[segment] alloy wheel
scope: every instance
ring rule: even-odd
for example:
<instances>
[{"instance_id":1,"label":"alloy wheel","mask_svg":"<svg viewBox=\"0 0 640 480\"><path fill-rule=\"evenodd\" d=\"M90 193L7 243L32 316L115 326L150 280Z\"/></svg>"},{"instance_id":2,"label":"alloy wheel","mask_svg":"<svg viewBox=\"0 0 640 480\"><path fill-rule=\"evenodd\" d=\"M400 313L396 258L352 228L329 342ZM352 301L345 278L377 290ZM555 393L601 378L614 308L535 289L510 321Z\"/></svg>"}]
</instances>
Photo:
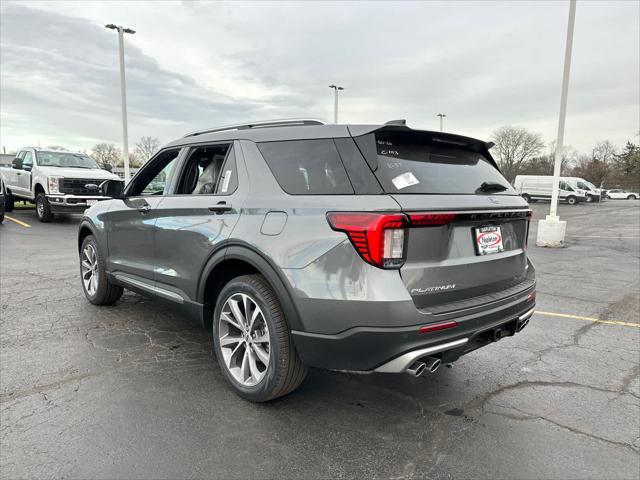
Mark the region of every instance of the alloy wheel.
<instances>
[{"instance_id":1,"label":"alloy wheel","mask_svg":"<svg viewBox=\"0 0 640 480\"><path fill-rule=\"evenodd\" d=\"M44 201L40 198L38 198L36 202L36 206L38 217L42 218L44 215Z\"/></svg>"},{"instance_id":2,"label":"alloy wheel","mask_svg":"<svg viewBox=\"0 0 640 480\"><path fill-rule=\"evenodd\" d=\"M254 299L243 293L232 294L226 301L218 320L218 334L220 348L226 368L237 382L244 386L255 386L263 379L268 370L270 358L270 352L269 329L262 311Z\"/></svg>"},{"instance_id":3,"label":"alloy wheel","mask_svg":"<svg viewBox=\"0 0 640 480\"><path fill-rule=\"evenodd\" d=\"M81 267L82 279L85 289L90 296L95 295L98 288L98 266L97 255L94 246L88 243L83 250L81 261Z\"/></svg>"}]
</instances>

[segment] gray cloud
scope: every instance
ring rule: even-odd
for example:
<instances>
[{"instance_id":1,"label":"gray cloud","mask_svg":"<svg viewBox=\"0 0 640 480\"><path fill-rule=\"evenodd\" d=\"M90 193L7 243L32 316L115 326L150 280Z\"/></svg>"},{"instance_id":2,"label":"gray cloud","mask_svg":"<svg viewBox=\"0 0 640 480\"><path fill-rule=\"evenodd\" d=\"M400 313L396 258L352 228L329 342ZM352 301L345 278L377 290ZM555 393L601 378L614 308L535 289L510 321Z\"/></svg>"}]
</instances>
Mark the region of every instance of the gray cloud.
<instances>
[{"instance_id":1,"label":"gray cloud","mask_svg":"<svg viewBox=\"0 0 640 480\"><path fill-rule=\"evenodd\" d=\"M350 122L377 122L406 117L414 127L436 128L436 112L447 113L446 126L455 132L483 137L502 124L520 124L542 133L548 141L555 136L567 13L566 2L400 2L200 3L186 2L182 5L144 2L115 8L108 3L3 5L2 14L2 141L9 143L12 136L47 135L79 143L101 139L120 142L120 104L115 33L105 30L98 19L119 18L139 31L127 40L126 51L131 138L151 134L167 140L193 128L250 119L295 116L331 117L332 100L327 84L338 82L346 87L341 100L341 119ZM581 2L578 7L566 139L572 146L586 150L597 140L608 138L621 145L628 139L638 141L640 9L634 2Z\"/></svg>"}]
</instances>

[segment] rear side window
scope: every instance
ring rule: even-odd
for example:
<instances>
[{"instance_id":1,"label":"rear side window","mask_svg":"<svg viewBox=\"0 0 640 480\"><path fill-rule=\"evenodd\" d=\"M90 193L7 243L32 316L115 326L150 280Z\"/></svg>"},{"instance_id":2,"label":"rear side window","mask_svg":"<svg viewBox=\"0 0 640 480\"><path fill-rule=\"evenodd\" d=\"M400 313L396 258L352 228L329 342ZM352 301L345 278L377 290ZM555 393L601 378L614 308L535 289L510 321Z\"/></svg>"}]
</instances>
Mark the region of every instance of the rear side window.
<instances>
[{"instance_id":1,"label":"rear side window","mask_svg":"<svg viewBox=\"0 0 640 480\"><path fill-rule=\"evenodd\" d=\"M354 193L335 145L333 139L316 139L312 140L305 140L259 143L258 148L279 184L285 192L295 195L309 194L314 195L350 194Z\"/></svg>"},{"instance_id":2,"label":"rear side window","mask_svg":"<svg viewBox=\"0 0 640 480\"><path fill-rule=\"evenodd\" d=\"M483 183L493 184L498 183L506 188L502 191L492 191L491 194L516 194L509 183L493 165L482 154L451 144L435 141L429 137L408 132L379 132L373 138L375 142L375 152L377 162L373 162L374 172L386 192L400 194L476 194Z\"/></svg>"}]
</instances>

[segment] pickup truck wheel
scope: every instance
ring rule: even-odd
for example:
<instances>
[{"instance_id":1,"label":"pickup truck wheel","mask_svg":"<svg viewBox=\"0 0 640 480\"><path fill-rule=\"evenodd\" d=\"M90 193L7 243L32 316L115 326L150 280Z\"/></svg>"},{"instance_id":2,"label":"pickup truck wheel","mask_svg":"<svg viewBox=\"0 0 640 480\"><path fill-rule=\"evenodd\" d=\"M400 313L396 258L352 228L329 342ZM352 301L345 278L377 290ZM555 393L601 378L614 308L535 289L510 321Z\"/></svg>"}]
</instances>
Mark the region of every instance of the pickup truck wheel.
<instances>
[{"instance_id":1,"label":"pickup truck wheel","mask_svg":"<svg viewBox=\"0 0 640 480\"><path fill-rule=\"evenodd\" d=\"M5 212L12 212L14 208L14 199L12 195L8 193L5 197Z\"/></svg>"},{"instance_id":2,"label":"pickup truck wheel","mask_svg":"<svg viewBox=\"0 0 640 480\"><path fill-rule=\"evenodd\" d=\"M44 222L49 222L53 219L53 215L51 212L49 203L44 193L38 193L36 197L36 211L39 221Z\"/></svg>"},{"instance_id":3,"label":"pickup truck wheel","mask_svg":"<svg viewBox=\"0 0 640 480\"><path fill-rule=\"evenodd\" d=\"M569 196L568 198L567 196L567 202L569 205L573 205L577 204L577 198L573 196Z\"/></svg>"},{"instance_id":4,"label":"pickup truck wheel","mask_svg":"<svg viewBox=\"0 0 640 480\"><path fill-rule=\"evenodd\" d=\"M254 402L265 402L287 394L297 388L306 377L306 368L296 353L286 320L279 301L275 294L263 276L259 275L246 275L232 279L219 294L213 321L214 351L224 376L235 392L241 397Z\"/></svg>"},{"instance_id":5,"label":"pickup truck wheel","mask_svg":"<svg viewBox=\"0 0 640 480\"><path fill-rule=\"evenodd\" d=\"M106 275L105 262L104 258L101 253L94 235L88 235L83 242L80 251L80 270L82 287L86 297L92 304L99 305L109 305L115 303L121 296L123 292L123 288L110 283Z\"/></svg>"}]
</instances>

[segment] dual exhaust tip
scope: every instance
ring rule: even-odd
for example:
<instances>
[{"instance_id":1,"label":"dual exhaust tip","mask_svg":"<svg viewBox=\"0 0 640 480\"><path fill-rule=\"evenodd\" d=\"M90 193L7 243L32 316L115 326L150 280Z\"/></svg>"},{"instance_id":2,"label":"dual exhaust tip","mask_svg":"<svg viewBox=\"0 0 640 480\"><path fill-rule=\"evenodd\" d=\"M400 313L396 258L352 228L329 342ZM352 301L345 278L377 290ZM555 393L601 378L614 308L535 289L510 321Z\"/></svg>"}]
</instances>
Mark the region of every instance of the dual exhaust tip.
<instances>
[{"instance_id":1,"label":"dual exhaust tip","mask_svg":"<svg viewBox=\"0 0 640 480\"><path fill-rule=\"evenodd\" d=\"M408 367L407 366L406 373L407 373L414 377L418 377L425 373L433 373L437 371L441 364L441 359L434 357L425 357L420 360L416 361Z\"/></svg>"}]
</instances>

